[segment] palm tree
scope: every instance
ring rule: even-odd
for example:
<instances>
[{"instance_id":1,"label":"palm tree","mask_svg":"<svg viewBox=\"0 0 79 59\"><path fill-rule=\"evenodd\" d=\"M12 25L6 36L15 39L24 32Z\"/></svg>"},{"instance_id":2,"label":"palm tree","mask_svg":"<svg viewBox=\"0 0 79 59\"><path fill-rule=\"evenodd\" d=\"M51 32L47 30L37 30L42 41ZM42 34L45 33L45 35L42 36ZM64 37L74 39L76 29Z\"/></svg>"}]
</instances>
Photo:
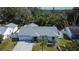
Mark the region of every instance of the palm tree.
<instances>
[{"instance_id":1,"label":"palm tree","mask_svg":"<svg viewBox=\"0 0 79 59\"><path fill-rule=\"evenodd\" d=\"M48 43L48 40L46 39L40 39L39 41L41 48L42 46L42 50L43 52L44 48L46 48Z\"/></svg>"}]
</instances>

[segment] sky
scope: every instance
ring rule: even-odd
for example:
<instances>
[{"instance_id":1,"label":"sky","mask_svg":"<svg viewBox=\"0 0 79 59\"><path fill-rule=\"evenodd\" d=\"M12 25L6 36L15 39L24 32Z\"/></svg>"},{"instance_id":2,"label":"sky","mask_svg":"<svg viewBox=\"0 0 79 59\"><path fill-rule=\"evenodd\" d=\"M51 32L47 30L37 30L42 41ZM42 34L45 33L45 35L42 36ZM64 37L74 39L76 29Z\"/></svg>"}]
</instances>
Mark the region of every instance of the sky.
<instances>
[{"instance_id":1,"label":"sky","mask_svg":"<svg viewBox=\"0 0 79 59\"><path fill-rule=\"evenodd\" d=\"M74 8L72 7L54 7L56 11L57 10L65 10L66 8L66 10ZM54 8L52 7L41 7L41 9L46 10L52 10Z\"/></svg>"}]
</instances>

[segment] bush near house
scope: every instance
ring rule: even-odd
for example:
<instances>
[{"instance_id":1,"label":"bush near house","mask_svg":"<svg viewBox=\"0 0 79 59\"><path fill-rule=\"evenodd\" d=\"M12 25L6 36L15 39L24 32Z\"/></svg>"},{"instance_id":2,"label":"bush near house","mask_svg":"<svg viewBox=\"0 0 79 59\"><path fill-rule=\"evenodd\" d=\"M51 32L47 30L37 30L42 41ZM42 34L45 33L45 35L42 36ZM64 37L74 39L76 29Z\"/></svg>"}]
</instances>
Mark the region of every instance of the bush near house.
<instances>
[{"instance_id":1,"label":"bush near house","mask_svg":"<svg viewBox=\"0 0 79 59\"><path fill-rule=\"evenodd\" d=\"M58 39L57 41L62 50L72 50L73 43L72 40L64 39L66 38L60 38L62 39Z\"/></svg>"},{"instance_id":2,"label":"bush near house","mask_svg":"<svg viewBox=\"0 0 79 59\"><path fill-rule=\"evenodd\" d=\"M75 40L73 45L73 49L71 50L75 51L79 51L79 40Z\"/></svg>"},{"instance_id":3,"label":"bush near house","mask_svg":"<svg viewBox=\"0 0 79 59\"><path fill-rule=\"evenodd\" d=\"M0 43L1 43L3 39L3 35L0 34Z\"/></svg>"},{"instance_id":4,"label":"bush near house","mask_svg":"<svg viewBox=\"0 0 79 59\"><path fill-rule=\"evenodd\" d=\"M61 49L65 51L65 50L72 51L79 51L79 39L71 39L66 36L68 35L64 35L64 38L60 39L57 40L58 43L61 48Z\"/></svg>"},{"instance_id":5,"label":"bush near house","mask_svg":"<svg viewBox=\"0 0 79 59\"><path fill-rule=\"evenodd\" d=\"M0 45L0 51L11 51L14 47L16 44L16 42L14 42L10 39L5 39L5 41L4 39Z\"/></svg>"}]
</instances>

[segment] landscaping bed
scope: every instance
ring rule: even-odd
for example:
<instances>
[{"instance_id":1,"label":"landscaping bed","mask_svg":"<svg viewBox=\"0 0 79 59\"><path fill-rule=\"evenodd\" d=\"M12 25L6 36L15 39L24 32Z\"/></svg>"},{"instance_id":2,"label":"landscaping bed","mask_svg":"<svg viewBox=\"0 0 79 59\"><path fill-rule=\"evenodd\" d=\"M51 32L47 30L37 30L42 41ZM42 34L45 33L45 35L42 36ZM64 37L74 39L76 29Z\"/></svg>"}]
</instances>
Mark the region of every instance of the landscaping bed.
<instances>
[{"instance_id":1,"label":"landscaping bed","mask_svg":"<svg viewBox=\"0 0 79 59\"><path fill-rule=\"evenodd\" d=\"M12 50L16 44L18 42L12 41L12 39L6 39L1 42L3 43L0 43L0 51L12 51Z\"/></svg>"},{"instance_id":2,"label":"landscaping bed","mask_svg":"<svg viewBox=\"0 0 79 59\"><path fill-rule=\"evenodd\" d=\"M38 42L37 44L33 46L32 51L57 51L57 48L55 48L52 46L46 46L42 47Z\"/></svg>"},{"instance_id":3,"label":"landscaping bed","mask_svg":"<svg viewBox=\"0 0 79 59\"><path fill-rule=\"evenodd\" d=\"M67 51L72 50L73 44L72 40L67 39L63 38L59 39L57 41L62 50L62 51L69 50Z\"/></svg>"}]
</instances>

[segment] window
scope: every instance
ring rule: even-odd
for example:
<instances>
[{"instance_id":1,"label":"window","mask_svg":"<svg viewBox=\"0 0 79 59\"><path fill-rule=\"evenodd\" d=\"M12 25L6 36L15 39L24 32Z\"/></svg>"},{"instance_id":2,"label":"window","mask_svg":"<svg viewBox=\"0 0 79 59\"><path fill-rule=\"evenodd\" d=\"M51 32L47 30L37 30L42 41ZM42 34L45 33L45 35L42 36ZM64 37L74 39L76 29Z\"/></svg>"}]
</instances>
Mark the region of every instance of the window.
<instances>
[{"instance_id":1,"label":"window","mask_svg":"<svg viewBox=\"0 0 79 59\"><path fill-rule=\"evenodd\" d=\"M52 39L55 39L55 37L52 37Z\"/></svg>"},{"instance_id":2,"label":"window","mask_svg":"<svg viewBox=\"0 0 79 59\"><path fill-rule=\"evenodd\" d=\"M66 31L66 29L63 30Z\"/></svg>"}]
</instances>

